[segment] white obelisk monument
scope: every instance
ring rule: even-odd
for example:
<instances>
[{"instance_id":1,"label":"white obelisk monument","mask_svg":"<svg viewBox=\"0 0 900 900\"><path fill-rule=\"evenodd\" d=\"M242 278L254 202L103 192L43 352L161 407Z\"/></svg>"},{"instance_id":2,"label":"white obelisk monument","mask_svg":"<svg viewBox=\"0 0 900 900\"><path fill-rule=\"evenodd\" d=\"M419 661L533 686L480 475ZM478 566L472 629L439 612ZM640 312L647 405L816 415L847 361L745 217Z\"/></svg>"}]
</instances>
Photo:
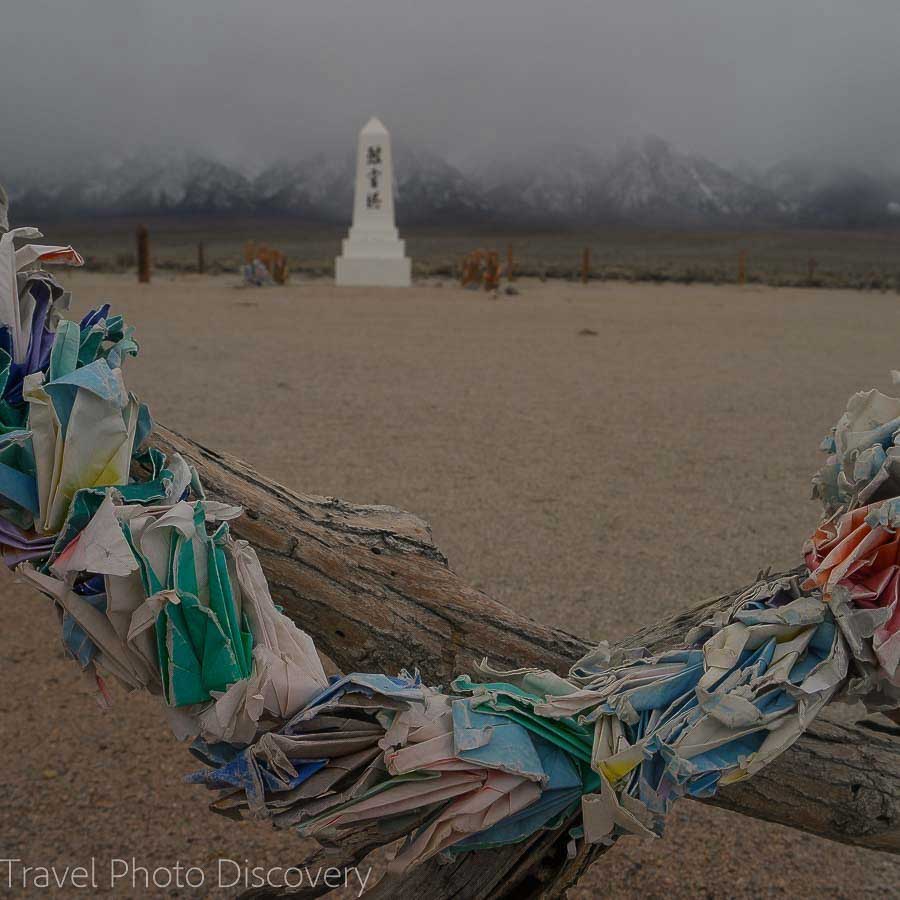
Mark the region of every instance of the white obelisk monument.
<instances>
[{"instance_id":1,"label":"white obelisk monument","mask_svg":"<svg viewBox=\"0 0 900 900\"><path fill-rule=\"evenodd\" d=\"M405 243L399 239L394 217L393 182L390 136L386 127L374 116L359 132L353 217L352 224L347 238L343 242L341 255L335 261L336 284L340 286L409 286L411 282L411 260L405 256Z\"/></svg>"}]
</instances>

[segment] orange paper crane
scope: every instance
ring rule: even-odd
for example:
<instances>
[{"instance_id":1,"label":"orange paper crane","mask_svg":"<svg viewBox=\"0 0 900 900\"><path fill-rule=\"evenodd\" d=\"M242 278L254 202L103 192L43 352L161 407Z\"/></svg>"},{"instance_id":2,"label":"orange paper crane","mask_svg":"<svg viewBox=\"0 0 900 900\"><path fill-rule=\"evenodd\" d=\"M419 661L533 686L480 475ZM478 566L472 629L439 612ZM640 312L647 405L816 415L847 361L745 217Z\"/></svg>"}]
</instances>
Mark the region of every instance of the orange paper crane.
<instances>
[{"instance_id":1,"label":"orange paper crane","mask_svg":"<svg viewBox=\"0 0 900 900\"><path fill-rule=\"evenodd\" d=\"M486 258L483 277L483 283L485 291L495 291L500 287L501 268L499 260L499 255L497 251L488 251Z\"/></svg>"},{"instance_id":2,"label":"orange paper crane","mask_svg":"<svg viewBox=\"0 0 900 900\"><path fill-rule=\"evenodd\" d=\"M466 287L482 284L486 291L498 290L503 272L498 251L479 249L470 253L464 257L461 268L461 286Z\"/></svg>"},{"instance_id":3,"label":"orange paper crane","mask_svg":"<svg viewBox=\"0 0 900 900\"><path fill-rule=\"evenodd\" d=\"M275 283L281 285L286 284L288 277L288 271L287 259L281 251L271 248L264 244L257 245L252 241L248 241L244 247L244 253L245 261L249 264L257 260L264 266Z\"/></svg>"},{"instance_id":4,"label":"orange paper crane","mask_svg":"<svg viewBox=\"0 0 900 900\"><path fill-rule=\"evenodd\" d=\"M484 251L480 250L476 250L464 256L461 269L461 284L464 288L470 285L481 283L482 275Z\"/></svg>"}]
</instances>

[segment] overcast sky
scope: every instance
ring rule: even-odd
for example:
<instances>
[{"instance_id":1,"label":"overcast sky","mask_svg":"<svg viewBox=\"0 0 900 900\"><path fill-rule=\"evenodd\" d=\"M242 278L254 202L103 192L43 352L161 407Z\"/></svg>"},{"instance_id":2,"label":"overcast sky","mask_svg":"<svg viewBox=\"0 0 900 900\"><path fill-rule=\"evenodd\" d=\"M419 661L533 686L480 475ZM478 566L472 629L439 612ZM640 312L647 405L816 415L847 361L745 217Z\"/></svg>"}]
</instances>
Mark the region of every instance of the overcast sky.
<instances>
[{"instance_id":1,"label":"overcast sky","mask_svg":"<svg viewBox=\"0 0 900 900\"><path fill-rule=\"evenodd\" d=\"M440 0L22 0L2 0L0 14L0 167L7 168L12 155L30 154L37 160L84 160L105 149L117 154L148 144L184 145L250 164L353 144L355 132L371 113L380 115L398 140L428 146L456 161L561 141L605 150L628 136L654 133L724 163L745 161L762 166L795 153L900 168L900 0Z\"/></svg>"}]
</instances>

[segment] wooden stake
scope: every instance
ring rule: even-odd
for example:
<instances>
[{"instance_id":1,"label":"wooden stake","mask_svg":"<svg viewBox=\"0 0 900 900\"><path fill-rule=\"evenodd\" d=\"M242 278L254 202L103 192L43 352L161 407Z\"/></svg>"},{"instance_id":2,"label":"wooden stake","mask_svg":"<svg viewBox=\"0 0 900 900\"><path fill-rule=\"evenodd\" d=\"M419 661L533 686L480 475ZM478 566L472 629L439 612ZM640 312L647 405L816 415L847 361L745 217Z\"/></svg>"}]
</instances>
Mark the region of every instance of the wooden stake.
<instances>
[{"instance_id":1,"label":"wooden stake","mask_svg":"<svg viewBox=\"0 0 900 900\"><path fill-rule=\"evenodd\" d=\"M142 225L137 228L137 255L138 277L139 283L150 283L150 277L149 235L146 226Z\"/></svg>"},{"instance_id":2,"label":"wooden stake","mask_svg":"<svg viewBox=\"0 0 900 900\"><path fill-rule=\"evenodd\" d=\"M199 274L204 274L206 269L205 264L205 250L203 242L199 242L197 246L197 269Z\"/></svg>"},{"instance_id":3,"label":"wooden stake","mask_svg":"<svg viewBox=\"0 0 900 900\"><path fill-rule=\"evenodd\" d=\"M743 249L739 251L738 270L738 283L743 286L746 282L746 265L747 251Z\"/></svg>"},{"instance_id":4,"label":"wooden stake","mask_svg":"<svg viewBox=\"0 0 900 900\"><path fill-rule=\"evenodd\" d=\"M581 271L581 280L583 284L587 284L590 276L590 248L585 247L582 254Z\"/></svg>"},{"instance_id":5,"label":"wooden stake","mask_svg":"<svg viewBox=\"0 0 900 900\"><path fill-rule=\"evenodd\" d=\"M514 261L513 248L511 242L507 247L507 278L509 282L513 282L515 280Z\"/></svg>"},{"instance_id":6,"label":"wooden stake","mask_svg":"<svg viewBox=\"0 0 900 900\"><path fill-rule=\"evenodd\" d=\"M275 250L272 254L271 274L276 284L283 285L287 283L288 273L287 259L282 252Z\"/></svg>"}]
</instances>

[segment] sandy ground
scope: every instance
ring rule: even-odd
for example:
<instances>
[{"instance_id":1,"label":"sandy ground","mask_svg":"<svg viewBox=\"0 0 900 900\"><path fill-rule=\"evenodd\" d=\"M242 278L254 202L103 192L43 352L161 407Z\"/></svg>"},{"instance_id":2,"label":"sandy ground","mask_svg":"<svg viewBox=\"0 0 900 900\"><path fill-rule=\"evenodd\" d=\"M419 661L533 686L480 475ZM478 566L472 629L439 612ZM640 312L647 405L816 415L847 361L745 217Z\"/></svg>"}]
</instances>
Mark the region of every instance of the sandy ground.
<instances>
[{"instance_id":1,"label":"sandy ground","mask_svg":"<svg viewBox=\"0 0 900 900\"><path fill-rule=\"evenodd\" d=\"M900 367L900 304L896 295L749 288L521 283L521 296L497 299L431 283L404 290L339 290L319 281L266 290L237 289L233 278L161 277L142 287L127 276L67 275L78 313L109 298L138 330L144 355L130 366L128 379L162 422L251 461L258 469L299 490L405 507L426 517L455 568L481 588L525 613L597 639L618 637L690 600L745 583L765 564L793 564L817 517L807 480L818 463L817 445L855 389L889 386L889 369ZM76 667L62 659L49 605L5 584L0 653L0 733L4 796L0 809L0 857L19 857L34 865L87 864L94 856L103 882L112 857L134 858L150 868L180 861L204 868L213 883L217 857L263 866L303 862L312 846L253 823L236 824L209 814L202 791L179 783L196 766L167 733L150 699L122 697L110 714L82 693ZM675 811L663 841L622 840L582 882L573 897L876 897L900 877L900 865L891 859L685 801Z\"/></svg>"}]
</instances>

